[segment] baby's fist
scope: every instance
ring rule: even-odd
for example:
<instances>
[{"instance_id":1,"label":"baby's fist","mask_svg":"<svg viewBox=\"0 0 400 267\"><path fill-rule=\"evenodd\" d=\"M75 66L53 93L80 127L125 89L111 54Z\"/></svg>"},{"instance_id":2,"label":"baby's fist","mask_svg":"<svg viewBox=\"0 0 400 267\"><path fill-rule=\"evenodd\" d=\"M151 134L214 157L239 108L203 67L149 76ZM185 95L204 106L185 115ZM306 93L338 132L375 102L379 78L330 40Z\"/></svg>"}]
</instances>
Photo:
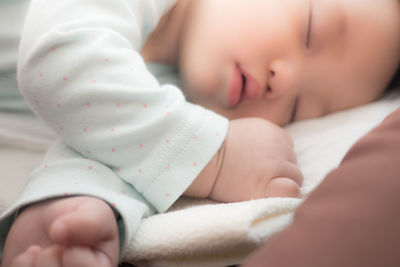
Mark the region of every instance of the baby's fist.
<instances>
[{"instance_id":1,"label":"baby's fist","mask_svg":"<svg viewBox=\"0 0 400 267\"><path fill-rule=\"evenodd\" d=\"M118 263L119 248L117 224L112 209L103 201L95 198L82 196L50 200L29 206L18 216L9 233L4 251L3 267L89 267L93 266L106 267L115 267Z\"/></svg>"},{"instance_id":2,"label":"baby's fist","mask_svg":"<svg viewBox=\"0 0 400 267\"><path fill-rule=\"evenodd\" d=\"M281 128L263 119L248 118L231 121L224 147L222 165L218 176L210 195L212 199L223 202L244 201L250 199L272 197L299 197L303 176L296 164L296 158L293 148L293 143L288 133Z\"/></svg>"}]
</instances>

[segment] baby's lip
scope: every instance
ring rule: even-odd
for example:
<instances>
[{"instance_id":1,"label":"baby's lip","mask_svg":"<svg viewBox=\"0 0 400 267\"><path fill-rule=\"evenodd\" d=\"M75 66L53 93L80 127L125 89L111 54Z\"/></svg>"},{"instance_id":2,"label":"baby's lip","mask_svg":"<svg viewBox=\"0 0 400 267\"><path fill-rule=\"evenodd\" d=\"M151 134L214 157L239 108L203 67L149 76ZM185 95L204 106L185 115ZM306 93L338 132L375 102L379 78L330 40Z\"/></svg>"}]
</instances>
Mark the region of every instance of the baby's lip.
<instances>
[{"instance_id":1,"label":"baby's lip","mask_svg":"<svg viewBox=\"0 0 400 267\"><path fill-rule=\"evenodd\" d=\"M233 107L237 105L240 101L242 97L242 95L244 91L244 76L239 65L240 64L235 64L230 82L230 85L228 91L227 102L229 107Z\"/></svg>"},{"instance_id":2,"label":"baby's lip","mask_svg":"<svg viewBox=\"0 0 400 267\"><path fill-rule=\"evenodd\" d=\"M235 64L228 93L228 106L231 108L237 105L242 101L248 99L258 98L261 94L261 87L257 80L242 68L239 64Z\"/></svg>"},{"instance_id":3,"label":"baby's lip","mask_svg":"<svg viewBox=\"0 0 400 267\"><path fill-rule=\"evenodd\" d=\"M258 81L246 71L240 68L240 65L239 68L240 71L243 75L245 80L243 93L242 100L251 99L259 97L261 92L261 87Z\"/></svg>"}]
</instances>

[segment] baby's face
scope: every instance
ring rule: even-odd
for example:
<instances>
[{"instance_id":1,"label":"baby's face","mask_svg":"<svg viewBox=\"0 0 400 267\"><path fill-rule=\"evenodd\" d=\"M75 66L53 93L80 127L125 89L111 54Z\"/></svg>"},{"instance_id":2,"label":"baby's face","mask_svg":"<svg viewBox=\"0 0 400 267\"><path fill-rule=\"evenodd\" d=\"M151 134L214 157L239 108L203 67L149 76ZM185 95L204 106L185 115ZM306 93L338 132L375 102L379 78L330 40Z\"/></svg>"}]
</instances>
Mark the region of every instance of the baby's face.
<instances>
[{"instance_id":1,"label":"baby's face","mask_svg":"<svg viewBox=\"0 0 400 267\"><path fill-rule=\"evenodd\" d=\"M328 113L352 107L373 101L381 94L395 72L400 62L400 5L398 0L193 0L181 41L179 67L185 93L190 100L215 111L231 119L243 117L263 117L283 126L289 122L321 116Z\"/></svg>"}]
</instances>

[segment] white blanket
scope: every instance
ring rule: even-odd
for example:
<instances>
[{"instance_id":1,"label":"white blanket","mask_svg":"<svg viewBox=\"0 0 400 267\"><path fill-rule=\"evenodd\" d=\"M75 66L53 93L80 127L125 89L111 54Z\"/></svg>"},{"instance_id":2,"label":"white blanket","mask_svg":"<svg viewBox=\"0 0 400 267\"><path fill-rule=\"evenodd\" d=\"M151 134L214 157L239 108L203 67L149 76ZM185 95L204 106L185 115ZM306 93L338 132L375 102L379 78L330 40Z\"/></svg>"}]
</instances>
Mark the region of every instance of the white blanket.
<instances>
[{"instance_id":1,"label":"white blanket","mask_svg":"<svg viewBox=\"0 0 400 267\"><path fill-rule=\"evenodd\" d=\"M181 198L168 212L150 217L144 220L139 229L134 240L129 243L129 251L125 257L126 261L134 262L140 266L223 266L241 263L246 255L266 241L272 235L290 223L294 210L302 201L323 179L328 172L336 167L350 147L362 136L382 121L387 115L400 106L400 94L394 94L372 104L320 118L296 123L287 127L294 140L299 165L305 177L302 193L303 199L273 198L226 204L214 203L208 200L200 200ZM0 171L3 177L0 181L0 213L15 200L23 185L27 175L40 161L45 150L54 139L54 135L38 120L29 115L0 113Z\"/></svg>"}]
</instances>

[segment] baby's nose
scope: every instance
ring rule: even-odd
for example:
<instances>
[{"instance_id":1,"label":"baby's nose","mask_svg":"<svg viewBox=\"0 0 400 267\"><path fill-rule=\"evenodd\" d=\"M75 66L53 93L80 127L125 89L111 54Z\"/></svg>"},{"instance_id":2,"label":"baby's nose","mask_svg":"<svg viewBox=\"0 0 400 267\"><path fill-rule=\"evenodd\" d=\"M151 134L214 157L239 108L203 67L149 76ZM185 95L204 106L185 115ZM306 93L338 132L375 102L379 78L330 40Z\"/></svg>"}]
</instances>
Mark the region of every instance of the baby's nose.
<instances>
[{"instance_id":1,"label":"baby's nose","mask_svg":"<svg viewBox=\"0 0 400 267\"><path fill-rule=\"evenodd\" d=\"M291 66L289 62L281 61L282 60L272 61L269 67L267 76L267 82L265 86L265 93L267 97L274 98L286 93L291 88L295 85L295 72L294 67Z\"/></svg>"}]
</instances>

